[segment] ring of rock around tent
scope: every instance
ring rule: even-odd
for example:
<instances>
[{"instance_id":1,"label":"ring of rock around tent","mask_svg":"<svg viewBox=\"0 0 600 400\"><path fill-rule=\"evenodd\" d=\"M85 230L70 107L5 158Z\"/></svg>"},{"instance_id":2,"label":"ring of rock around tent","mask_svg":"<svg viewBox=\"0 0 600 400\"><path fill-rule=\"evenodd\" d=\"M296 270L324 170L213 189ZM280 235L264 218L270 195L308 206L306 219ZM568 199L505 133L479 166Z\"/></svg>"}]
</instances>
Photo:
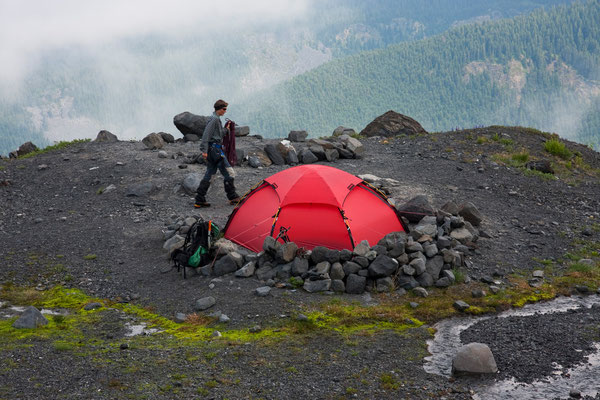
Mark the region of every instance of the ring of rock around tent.
<instances>
[{"instance_id":1,"label":"ring of rock around tent","mask_svg":"<svg viewBox=\"0 0 600 400\"><path fill-rule=\"evenodd\" d=\"M336 250L318 246L311 251L301 249L294 243L282 243L269 236L265 239L262 251L258 254L236 245L225 239L220 239L212 246L213 262L195 269L188 268L187 275L220 276L233 273L238 278L255 278L270 286L293 288L301 287L308 292L343 292L353 294L360 294L366 291L382 292L417 289L419 295L427 296L426 287L448 287L456 281L453 271L468 264L468 257L476 248L478 238L488 236L477 228L482 220L481 214L472 203L458 204L449 201L440 210L434 210L423 196L418 196L398 208L400 213L409 220L410 233L394 232L387 235L375 244L361 242L352 250ZM169 253L182 245L187 230L196 221L196 217L179 218L169 223L166 230L164 247Z\"/></svg>"}]
</instances>

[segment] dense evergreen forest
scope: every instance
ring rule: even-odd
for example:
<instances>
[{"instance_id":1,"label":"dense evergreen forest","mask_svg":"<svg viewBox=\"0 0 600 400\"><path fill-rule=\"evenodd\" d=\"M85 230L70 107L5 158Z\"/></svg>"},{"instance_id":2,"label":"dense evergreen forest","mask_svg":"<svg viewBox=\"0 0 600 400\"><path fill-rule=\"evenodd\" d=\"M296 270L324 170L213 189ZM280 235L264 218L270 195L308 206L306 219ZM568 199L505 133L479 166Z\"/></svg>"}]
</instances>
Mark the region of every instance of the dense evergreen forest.
<instances>
[{"instance_id":1,"label":"dense evergreen forest","mask_svg":"<svg viewBox=\"0 0 600 400\"><path fill-rule=\"evenodd\" d=\"M537 8L569 3L574 0L486 0L482 1L464 0L379 0L375 2L366 2L362 0L337 0L324 3L323 12L320 17L324 22L317 30L316 37L333 50L334 55L339 56L385 47L392 44L420 39L441 33L452 27L466 24L490 21L502 18L509 18L528 13Z\"/></svg>"},{"instance_id":2,"label":"dense evergreen forest","mask_svg":"<svg viewBox=\"0 0 600 400\"><path fill-rule=\"evenodd\" d=\"M359 130L373 119L390 109L410 116L421 122L428 131L439 131L495 124L528 126L556 132L563 136L597 147L600 142L600 14L600 0L591 0L534 12L529 15L486 23L460 26L439 35L418 41L403 43L333 61L260 94L246 105L248 112L247 119L254 122L255 130L270 135L281 136L291 129L307 129L311 135L329 135L339 124Z\"/></svg>"}]
</instances>

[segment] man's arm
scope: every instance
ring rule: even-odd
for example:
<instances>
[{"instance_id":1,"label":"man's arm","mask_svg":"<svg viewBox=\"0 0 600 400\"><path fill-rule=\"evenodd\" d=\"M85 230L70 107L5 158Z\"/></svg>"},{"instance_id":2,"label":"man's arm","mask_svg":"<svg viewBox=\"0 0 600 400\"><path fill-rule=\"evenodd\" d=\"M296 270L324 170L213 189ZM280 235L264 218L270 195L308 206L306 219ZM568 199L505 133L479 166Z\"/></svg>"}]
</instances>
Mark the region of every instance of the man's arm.
<instances>
[{"instance_id":1,"label":"man's arm","mask_svg":"<svg viewBox=\"0 0 600 400\"><path fill-rule=\"evenodd\" d=\"M208 144L210 140L213 136L215 129L217 128L216 124L218 123L218 119L216 118L211 118L207 124L205 128L202 136L202 140L200 146L200 150L202 154L206 157L207 150L208 148Z\"/></svg>"}]
</instances>

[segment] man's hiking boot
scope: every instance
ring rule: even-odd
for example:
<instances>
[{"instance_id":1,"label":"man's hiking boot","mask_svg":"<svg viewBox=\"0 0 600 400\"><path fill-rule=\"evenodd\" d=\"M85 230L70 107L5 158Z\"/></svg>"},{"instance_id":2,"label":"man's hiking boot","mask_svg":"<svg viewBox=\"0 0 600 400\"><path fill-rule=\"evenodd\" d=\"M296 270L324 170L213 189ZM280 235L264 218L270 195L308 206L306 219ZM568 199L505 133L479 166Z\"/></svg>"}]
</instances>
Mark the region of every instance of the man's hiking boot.
<instances>
[{"instance_id":1,"label":"man's hiking boot","mask_svg":"<svg viewBox=\"0 0 600 400\"><path fill-rule=\"evenodd\" d=\"M195 208L201 208L210 207L210 203L206 202L202 202L196 201L194 205Z\"/></svg>"},{"instance_id":2,"label":"man's hiking boot","mask_svg":"<svg viewBox=\"0 0 600 400\"><path fill-rule=\"evenodd\" d=\"M236 198L229 200L229 204L232 205L236 205L241 199L241 197L236 197Z\"/></svg>"}]
</instances>

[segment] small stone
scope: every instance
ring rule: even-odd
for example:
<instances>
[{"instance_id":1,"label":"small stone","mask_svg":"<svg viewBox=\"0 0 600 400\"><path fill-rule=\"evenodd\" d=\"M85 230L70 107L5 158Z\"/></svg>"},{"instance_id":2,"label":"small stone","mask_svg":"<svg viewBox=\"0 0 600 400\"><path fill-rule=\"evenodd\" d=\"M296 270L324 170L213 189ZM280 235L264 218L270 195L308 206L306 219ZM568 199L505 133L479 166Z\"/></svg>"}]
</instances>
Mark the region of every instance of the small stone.
<instances>
[{"instance_id":1,"label":"small stone","mask_svg":"<svg viewBox=\"0 0 600 400\"><path fill-rule=\"evenodd\" d=\"M249 332L252 333L257 333L261 331L262 330L260 326L259 325L255 325L250 328L249 327Z\"/></svg>"},{"instance_id":2,"label":"small stone","mask_svg":"<svg viewBox=\"0 0 600 400\"><path fill-rule=\"evenodd\" d=\"M222 335L220 331L215 330L212 334L211 336L217 338L223 337L222 336Z\"/></svg>"},{"instance_id":3,"label":"small stone","mask_svg":"<svg viewBox=\"0 0 600 400\"><path fill-rule=\"evenodd\" d=\"M428 297L428 293L426 289L422 287L417 287L413 289L413 291L417 296L424 297L424 298Z\"/></svg>"},{"instance_id":4,"label":"small stone","mask_svg":"<svg viewBox=\"0 0 600 400\"><path fill-rule=\"evenodd\" d=\"M123 350L125 350L129 348L129 344L127 343L121 343L120 345L120 349Z\"/></svg>"},{"instance_id":5,"label":"small stone","mask_svg":"<svg viewBox=\"0 0 600 400\"><path fill-rule=\"evenodd\" d=\"M91 302L93 303L89 303L84 306L84 310L88 311L100 308L102 307L102 304L98 302Z\"/></svg>"},{"instance_id":6,"label":"small stone","mask_svg":"<svg viewBox=\"0 0 600 400\"><path fill-rule=\"evenodd\" d=\"M179 312L175 314L175 316L174 321L177 323L182 323L186 321L187 317L185 313L183 313Z\"/></svg>"},{"instance_id":7,"label":"small stone","mask_svg":"<svg viewBox=\"0 0 600 400\"><path fill-rule=\"evenodd\" d=\"M409 302L409 306L414 309L416 309L419 305L419 303L413 302Z\"/></svg>"},{"instance_id":8,"label":"small stone","mask_svg":"<svg viewBox=\"0 0 600 400\"><path fill-rule=\"evenodd\" d=\"M533 270L532 276L535 278L543 278L544 276L544 271L542 270L535 270L534 272Z\"/></svg>"},{"instance_id":9,"label":"small stone","mask_svg":"<svg viewBox=\"0 0 600 400\"><path fill-rule=\"evenodd\" d=\"M259 297L265 297L269 295L272 289L268 286L263 286L256 289L255 289L254 293Z\"/></svg>"},{"instance_id":10,"label":"small stone","mask_svg":"<svg viewBox=\"0 0 600 400\"><path fill-rule=\"evenodd\" d=\"M470 307L471 306L467 303L461 300L458 300L453 303L453 307L459 311L464 311Z\"/></svg>"},{"instance_id":11,"label":"small stone","mask_svg":"<svg viewBox=\"0 0 600 400\"><path fill-rule=\"evenodd\" d=\"M302 314L298 314L296 318L297 321L300 321L305 322L303 321L308 321L308 317L306 315Z\"/></svg>"},{"instance_id":12,"label":"small stone","mask_svg":"<svg viewBox=\"0 0 600 400\"><path fill-rule=\"evenodd\" d=\"M223 323L227 323L231 320L230 319L227 315L223 314L219 317L219 322Z\"/></svg>"},{"instance_id":13,"label":"small stone","mask_svg":"<svg viewBox=\"0 0 600 400\"><path fill-rule=\"evenodd\" d=\"M489 287L490 291L494 294L497 294L501 289L497 286L493 285Z\"/></svg>"},{"instance_id":14,"label":"small stone","mask_svg":"<svg viewBox=\"0 0 600 400\"><path fill-rule=\"evenodd\" d=\"M202 311L207 309L215 305L216 304L216 300L213 296L209 296L204 298L203 298L196 301L195 308L198 311Z\"/></svg>"},{"instance_id":15,"label":"small stone","mask_svg":"<svg viewBox=\"0 0 600 400\"><path fill-rule=\"evenodd\" d=\"M584 285L575 285L575 287L576 291L582 294L590 294L591 292L590 288L588 286Z\"/></svg>"}]
</instances>

